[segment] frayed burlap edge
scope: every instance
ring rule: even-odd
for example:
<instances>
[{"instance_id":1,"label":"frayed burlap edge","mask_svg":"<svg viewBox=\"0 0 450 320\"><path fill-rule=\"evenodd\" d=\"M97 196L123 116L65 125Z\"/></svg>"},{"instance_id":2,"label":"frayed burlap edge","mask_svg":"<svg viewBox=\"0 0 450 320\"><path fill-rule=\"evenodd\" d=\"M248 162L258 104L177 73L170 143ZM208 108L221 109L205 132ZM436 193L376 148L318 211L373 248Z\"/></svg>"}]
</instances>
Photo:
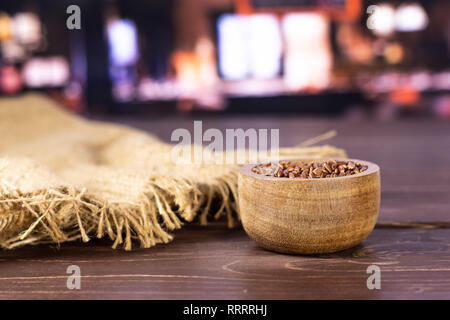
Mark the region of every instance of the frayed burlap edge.
<instances>
[{"instance_id":1,"label":"frayed burlap edge","mask_svg":"<svg viewBox=\"0 0 450 320\"><path fill-rule=\"evenodd\" d=\"M239 219L237 176L239 166L233 166L232 170L225 174L214 178L206 184L195 183L186 179L163 176L152 176L137 203L106 201L95 197L85 188L80 189L64 186L29 193L25 193L5 181L0 181L0 210L4 212L0 217L0 248L11 249L25 245L48 244L59 244L80 239L85 243L94 237L101 238L108 237L113 243L112 248L122 247L126 250L131 250L133 242L139 243L141 247L148 248L160 243L169 243L173 238L172 231L181 228L183 223L193 221L197 216L200 223L205 226L210 219L219 219L225 215L229 227L233 227ZM329 146L301 147L280 149L280 158L311 158L346 157L345 151ZM218 209L212 212L213 202Z\"/></svg>"}]
</instances>

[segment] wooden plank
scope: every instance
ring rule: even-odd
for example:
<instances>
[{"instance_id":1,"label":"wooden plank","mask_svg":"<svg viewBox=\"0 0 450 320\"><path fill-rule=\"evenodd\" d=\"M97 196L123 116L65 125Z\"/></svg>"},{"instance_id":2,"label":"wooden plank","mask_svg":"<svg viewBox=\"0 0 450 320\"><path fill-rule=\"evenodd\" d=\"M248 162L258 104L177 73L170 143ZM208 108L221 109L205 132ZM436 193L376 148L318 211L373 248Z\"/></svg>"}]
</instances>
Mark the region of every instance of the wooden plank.
<instances>
[{"instance_id":1,"label":"wooden plank","mask_svg":"<svg viewBox=\"0 0 450 320\"><path fill-rule=\"evenodd\" d=\"M305 256L283 255L263 250L250 240L241 229L227 230L225 225L217 223L207 228L192 225L176 233L176 238L173 243L146 250L140 249L130 252L110 249L108 243L101 241L84 244L66 244L59 250L45 246L21 248L15 251L0 252L0 299L9 299L216 299L387 299L450 298L450 262L449 229L427 230L377 229L358 247L338 253L319 256ZM66 285L66 267L74 264L80 266L82 275L81 290L67 290ZM366 268L373 263L381 268L381 290L369 290L366 285L367 277Z\"/></svg>"}]
</instances>

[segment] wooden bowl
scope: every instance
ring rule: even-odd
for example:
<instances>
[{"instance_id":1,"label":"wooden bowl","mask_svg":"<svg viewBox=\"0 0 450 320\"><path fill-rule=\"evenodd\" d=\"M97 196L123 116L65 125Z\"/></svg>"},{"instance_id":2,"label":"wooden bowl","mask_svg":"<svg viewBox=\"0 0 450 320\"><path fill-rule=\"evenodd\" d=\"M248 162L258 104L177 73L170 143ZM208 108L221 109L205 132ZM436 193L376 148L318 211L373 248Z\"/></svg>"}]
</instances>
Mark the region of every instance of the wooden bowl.
<instances>
[{"instance_id":1,"label":"wooden bowl","mask_svg":"<svg viewBox=\"0 0 450 320\"><path fill-rule=\"evenodd\" d=\"M303 179L299 178L283 178L269 177L252 172L253 164L243 166L240 170L239 177L239 201L240 213L244 229L250 237L262 247L271 250L284 253L303 254L318 254L335 252L356 246L368 236L376 224L380 203L380 181L379 168L375 163L354 159L334 159L340 161L354 161L368 166L366 171L354 175L332 178Z\"/></svg>"}]
</instances>

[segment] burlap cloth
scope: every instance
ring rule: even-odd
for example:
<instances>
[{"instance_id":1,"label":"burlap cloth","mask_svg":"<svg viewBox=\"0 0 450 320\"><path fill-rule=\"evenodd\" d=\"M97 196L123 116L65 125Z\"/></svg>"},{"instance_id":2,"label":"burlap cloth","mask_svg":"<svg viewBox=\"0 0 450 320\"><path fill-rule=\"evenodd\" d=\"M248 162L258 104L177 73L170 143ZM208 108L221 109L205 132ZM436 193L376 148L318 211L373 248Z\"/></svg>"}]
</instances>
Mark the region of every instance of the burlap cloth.
<instances>
[{"instance_id":1,"label":"burlap cloth","mask_svg":"<svg viewBox=\"0 0 450 320\"><path fill-rule=\"evenodd\" d=\"M121 245L129 251L134 243L147 248L159 243L167 243L173 239L172 231L197 218L203 225L211 218L227 217L229 226L233 226L239 218L237 204L237 165L196 164L180 165L173 162L171 153L173 146L162 142L152 135L124 126L86 120L65 111L53 102L40 95L29 94L22 97L0 99L0 247L10 249L29 244L50 243L54 244L81 239L85 242L94 237L107 237L113 241L113 248ZM329 146L316 147L299 147L280 150L280 157L345 157L345 151Z\"/></svg>"}]
</instances>

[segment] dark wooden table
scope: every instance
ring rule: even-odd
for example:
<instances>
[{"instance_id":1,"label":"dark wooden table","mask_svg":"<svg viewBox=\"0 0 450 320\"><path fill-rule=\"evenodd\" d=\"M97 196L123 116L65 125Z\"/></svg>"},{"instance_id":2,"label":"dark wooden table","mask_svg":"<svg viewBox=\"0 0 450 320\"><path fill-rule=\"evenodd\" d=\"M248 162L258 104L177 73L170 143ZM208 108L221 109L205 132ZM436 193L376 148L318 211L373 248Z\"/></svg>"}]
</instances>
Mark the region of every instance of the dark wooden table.
<instances>
[{"instance_id":1,"label":"dark wooden table","mask_svg":"<svg viewBox=\"0 0 450 320\"><path fill-rule=\"evenodd\" d=\"M110 249L110 242L96 241L85 244L65 244L59 249L50 246L26 247L16 251L0 251L0 299L237 299L420 299L425 298L450 299L450 126L449 122L409 121L379 123L369 122L346 122L338 120L318 120L294 118L205 118L203 128L281 128L281 144L286 147L331 129L337 129L340 135L329 142L346 149L351 157L369 160L380 164L382 175L382 200L379 220L380 224L360 246L343 252L318 256L298 256L277 254L260 249L249 239L241 228L230 230L221 222L204 227L194 224L176 232L176 239L170 244L128 252ZM120 121L155 133L165 140L169 140L171 131L180 127L192 128L192 119L152 120L125 120ZM79 265L82 277L80 290L68 290L66 286L67 277L66 270L69 265ZM381 290L369 290L366 285L368 265L378 265L381 270ZM391 222L409 223L418 221L417 227L388 227Z\"/></svg>"}]
</instances>

